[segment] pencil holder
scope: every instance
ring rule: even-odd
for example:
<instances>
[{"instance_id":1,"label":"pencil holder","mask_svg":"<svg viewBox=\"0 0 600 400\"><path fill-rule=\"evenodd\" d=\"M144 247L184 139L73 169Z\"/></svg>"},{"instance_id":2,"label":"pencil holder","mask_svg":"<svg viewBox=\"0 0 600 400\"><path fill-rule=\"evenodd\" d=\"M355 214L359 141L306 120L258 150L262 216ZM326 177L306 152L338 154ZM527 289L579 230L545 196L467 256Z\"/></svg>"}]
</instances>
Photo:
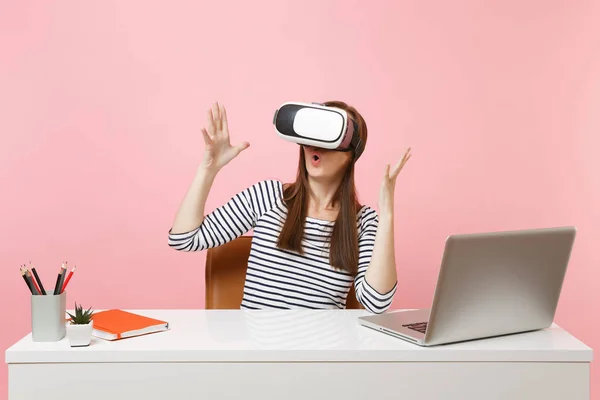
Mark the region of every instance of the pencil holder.
<instances>
[{"instance_id":1,"label":"pencil holder","mask_svg":"<svg viewBox=\"0 0 600 400\"><path fill-rule=\"evenodd\" d=\"M59 341L65 337L66 333L66 291L58 295L31 295L31 305L32 339L35 342L50 342Z\"/></svg>"}]
</instances>

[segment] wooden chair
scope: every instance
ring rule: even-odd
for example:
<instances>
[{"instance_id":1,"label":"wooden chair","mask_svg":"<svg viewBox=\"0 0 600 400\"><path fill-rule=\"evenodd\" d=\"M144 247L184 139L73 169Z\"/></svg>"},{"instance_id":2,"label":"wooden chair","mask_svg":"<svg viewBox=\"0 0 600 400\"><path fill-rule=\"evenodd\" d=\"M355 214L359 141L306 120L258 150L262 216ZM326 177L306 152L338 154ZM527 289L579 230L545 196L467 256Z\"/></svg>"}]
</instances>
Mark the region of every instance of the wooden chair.
<instances>
[{"instance_id":1,"label":"wooden chair","mask_svg":"<svg viewBox=\"0 0 600 400\"><path fill-rule=\"evenodd\" d=\"M206 258L205 281L206 289L205 298L205 309L239 309L242 300L245 277L250 251L252 236L242 236L221 246L208 249ZM347 309L361 309L363 308L357 300L355 294L353 285L347 297Z\"/></svg>"}]
</instances>

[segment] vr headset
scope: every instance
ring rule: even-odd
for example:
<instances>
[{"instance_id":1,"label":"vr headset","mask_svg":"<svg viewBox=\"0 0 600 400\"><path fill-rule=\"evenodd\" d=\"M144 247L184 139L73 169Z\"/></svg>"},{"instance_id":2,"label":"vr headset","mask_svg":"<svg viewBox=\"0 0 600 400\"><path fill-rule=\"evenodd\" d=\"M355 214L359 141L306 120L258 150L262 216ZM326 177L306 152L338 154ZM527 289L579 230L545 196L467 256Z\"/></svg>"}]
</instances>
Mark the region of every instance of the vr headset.
<instances>
[{"instance_id":1,"label":"vr headset","mask_svg":"<svg viewBox=\"0 0 600 400\"><path fill-rule=\"evenodd\" d=\"M278 136L283 139L298 144L345 152L355 150L355 161L363 152L359 149L360 139L356 122L350 119L345 110L335 107L326 106L320 103L286 102L274 114L273 123Z\"/></svg>"}]
</instances>

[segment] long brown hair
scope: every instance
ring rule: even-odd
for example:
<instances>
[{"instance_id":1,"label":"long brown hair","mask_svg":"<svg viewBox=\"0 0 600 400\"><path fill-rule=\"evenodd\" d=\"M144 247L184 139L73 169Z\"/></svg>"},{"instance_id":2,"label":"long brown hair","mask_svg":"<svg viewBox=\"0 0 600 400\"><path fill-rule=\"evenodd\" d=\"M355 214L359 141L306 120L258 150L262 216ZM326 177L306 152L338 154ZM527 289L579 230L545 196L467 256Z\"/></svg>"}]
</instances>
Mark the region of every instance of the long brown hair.
<instances>
[{"instance_id":1,"label":"long brown hair","mask_svg":"<svg viewBox=\"0 0 600 400\"><path fill-rule=\"evenodd\" d=\"M350 118L357 123L360 142L357 149L352 150L352 158L345 171L341 182L332 201L334 206L339 202L340 207L330 239L329 263L335 268L342 269L355 276L358 268L358 245L357 214L360 207L354 180L354 168L357 154L363 153L367 140L367 127L363 118L355 108L341 101L328 101L324 105L344 109ZM298 168L296 181L284 187L283 199L288 209L288 213L278 240L278 247L287 250L303 253L301 243L303 237L308 205L308 183L304 152L302 147L300 147Z\"/></svg>"}]
</instances>

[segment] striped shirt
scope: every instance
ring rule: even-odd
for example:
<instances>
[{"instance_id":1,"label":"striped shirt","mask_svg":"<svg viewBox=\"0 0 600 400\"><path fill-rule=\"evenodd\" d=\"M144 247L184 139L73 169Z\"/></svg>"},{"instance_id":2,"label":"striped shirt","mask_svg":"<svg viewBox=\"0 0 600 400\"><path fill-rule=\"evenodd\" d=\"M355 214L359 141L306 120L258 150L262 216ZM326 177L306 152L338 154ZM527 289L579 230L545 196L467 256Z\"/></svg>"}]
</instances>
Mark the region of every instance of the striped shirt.
<instances>
[{"instance_id":1,"label":"striped shirt","mask_svg":"<svg viewBox=\"0 0 600 400\"><path fill-rule=\"evenodd\" d=\"M357 300L371 313L382 313L389 308L398 283L387 293L379 293L366 281L365 276L372 255L378 224L378 217L375 210L367 206L362 206L357 215L358 243L359 251L358 271L355 277L346 271L333 268L329 262L329 240L335 222L306 217L304 236L302 242L303 254L277 248L277 241L287 215L287 207L283 201L283 182L276 180L263 180L236 194L227 202L205 216L200 226L189 232L175 233L169 231L168 240L169 246L179 251L199 251L222 245L252 230L253 234L241 306L242 309L289 309L294 308L327 309L345 309L347 294L353 284Z\"/></svg>"}]
</instances>

